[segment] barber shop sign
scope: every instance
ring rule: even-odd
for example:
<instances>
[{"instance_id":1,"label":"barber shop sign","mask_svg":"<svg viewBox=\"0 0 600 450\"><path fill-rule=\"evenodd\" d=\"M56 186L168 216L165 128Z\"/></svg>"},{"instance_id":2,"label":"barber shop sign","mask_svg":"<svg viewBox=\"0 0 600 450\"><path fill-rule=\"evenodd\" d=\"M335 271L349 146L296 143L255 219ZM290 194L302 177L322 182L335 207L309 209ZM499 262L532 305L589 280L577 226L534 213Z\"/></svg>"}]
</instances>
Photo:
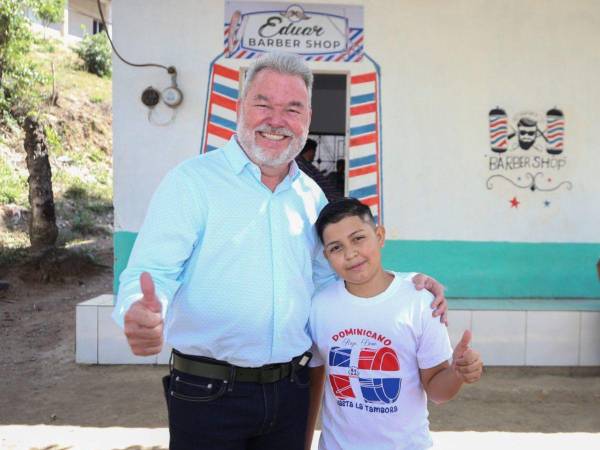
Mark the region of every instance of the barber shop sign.
<instances>
[{"instance_id":1,"label":"barber shop sign","mask_svg":"<svg viewBox=\"0 0 600 450\"><path fill-rule=\"evenodd\" d=\"M340 61L347 62L360 61L363 56L363 11L361 6L304 4L292 4L269 2L247 2L227 1L225 7L225 55L231 58L252 58L263 52L286 51L302 55L306 60L323 61Z\"/></svg>"},{"instance_id":2,"label":"barber shop sign","mask_svg":"<svg viewBox=\"0 0 600 450\"><path fill-rule=\"evenodd\" d=\"M504 109L498 106L489 111L489 124L490 152L485 155L487 168L489 175L486 181L486 186L489 191L503 185L505 192L507 187L512 191L526 190L533 193L538 192L544 195L550 192L573 189L573 183L565 179L567 163L567 150L565 146L565 117L563 111L554 107L543 113L531 111L522 111L510 118ZM516 193L509 201L511 208L518 208L521 203ZM552 204L546 197L542 203L546 208Z\"/></svg>"}]
</instances>

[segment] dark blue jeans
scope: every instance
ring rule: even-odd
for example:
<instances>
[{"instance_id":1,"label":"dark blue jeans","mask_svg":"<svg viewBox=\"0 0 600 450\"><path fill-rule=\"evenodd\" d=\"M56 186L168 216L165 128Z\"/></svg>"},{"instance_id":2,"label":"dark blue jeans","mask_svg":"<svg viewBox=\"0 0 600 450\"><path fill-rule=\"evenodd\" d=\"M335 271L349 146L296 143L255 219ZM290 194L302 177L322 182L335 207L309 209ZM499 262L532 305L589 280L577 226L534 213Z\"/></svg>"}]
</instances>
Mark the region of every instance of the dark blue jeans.
<instances>
[{"instance_id":1,"label":"dark blue jeans","mask_svg":"<svg viewBox=\"0 0 600 450\"><path fill-rule=\"evenodd\" d=\"M308 367L294 373L294 378L287 377L277 382L265 384L237 382L227 384L220 380L190 375L173 369L170 376L166 376L163 380L168 408L170 439L170 450L206 449L213 450L303 450L304 446L309 397L309 380Z\"/></svg>"}]
</instances>

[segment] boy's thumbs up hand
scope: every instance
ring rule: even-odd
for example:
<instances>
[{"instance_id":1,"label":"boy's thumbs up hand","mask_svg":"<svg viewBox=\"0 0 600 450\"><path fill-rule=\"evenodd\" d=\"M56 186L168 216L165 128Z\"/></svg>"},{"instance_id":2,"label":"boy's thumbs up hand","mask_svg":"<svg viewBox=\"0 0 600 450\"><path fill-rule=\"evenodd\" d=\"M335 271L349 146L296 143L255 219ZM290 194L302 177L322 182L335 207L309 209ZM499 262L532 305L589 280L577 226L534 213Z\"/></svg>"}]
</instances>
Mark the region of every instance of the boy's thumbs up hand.
<instances>
[{"instance_id":1,"label":"boy's thumbs up hand","mask_svg":"<svg viewBox=\"0 0 600 450\"><path fill-rule=\"evenodd\" d=\"M125 315L124 321L125 327L125 333L133 353L139 356L145 356L157 354L161 351L163 343L163 321L161 312L162 306L156 295L153 280L149 273L145 272L140 275L140 283L143 296L141 299L133 303Z\"/></svg>"},{"instance_id":2,"label":"boy's thumbs up hand","mask_svg":"<svg viewBox=\"0 0 600 450\"><path fill-rule=\"evenodd\" d=\"M473 383L479 380L482 374L483 366L479 353L469 347L472 338L472 334L470 330L465 330L461 339L455 347L453 352L452 367L457 377L466 383Z\"/></svg>"},{"instance_id":3,"label":"boy's thumbs up hand","mask_svg":"<svg viewBox=\"0 0 600 450\"><path fill-rule=\"evenodd\" d=\"M472 334L470 330L465 330L462 335L461 339L457 344L454 349L453 356L453 360L456 360L461 357L468 350L470 342L472 338Z\"/></svg>"}]
</instances>

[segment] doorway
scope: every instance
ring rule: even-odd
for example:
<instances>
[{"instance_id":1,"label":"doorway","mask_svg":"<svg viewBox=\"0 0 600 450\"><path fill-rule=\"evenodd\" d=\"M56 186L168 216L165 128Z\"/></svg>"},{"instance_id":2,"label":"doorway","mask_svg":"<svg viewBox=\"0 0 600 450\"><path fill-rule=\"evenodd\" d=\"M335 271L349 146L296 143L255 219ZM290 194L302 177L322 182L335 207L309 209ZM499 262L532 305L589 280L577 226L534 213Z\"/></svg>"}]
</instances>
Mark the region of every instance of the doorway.
<instances>
[{"instance_id":1,"label":"doorway","mask_svg":"<svg viewBox=\"0 0 600 450\"><path fill-rule=\"evenodd\" d=\"M347 131L348 73L314 73L314 79L312 97L312 118L308 137L317 142L317 149L312 163L331 184L335 185L340 196L347 196L347 179L346 174L347 146L346 137Z\"/></svg>"}]
</instances>

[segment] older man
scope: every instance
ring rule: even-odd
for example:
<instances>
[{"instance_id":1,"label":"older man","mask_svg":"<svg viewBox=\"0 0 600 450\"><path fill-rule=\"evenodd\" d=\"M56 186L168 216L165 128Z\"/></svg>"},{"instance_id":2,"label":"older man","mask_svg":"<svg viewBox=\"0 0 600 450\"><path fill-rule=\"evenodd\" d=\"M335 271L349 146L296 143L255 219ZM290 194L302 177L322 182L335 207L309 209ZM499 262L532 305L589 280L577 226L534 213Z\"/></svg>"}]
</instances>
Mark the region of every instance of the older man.
<instances>
[{"instance_id":1,"label":"older man","mask_svg":"<svg viewBox=\"0 0 600 450\"><path fill-rule=\"evenodd\" d=\"M300 58L286 54L269 54L256 61L248 72L240 100L237 134L223 148L182 163L167 175L153 197L126 269L122 274L114 319L123 326L133 352L139 356L159 353L165 340L173 347L172 372L164 381L168 405L171 449L303 449L309 402L308 348L312 347L307 329L311 296L314 290L335 277L323 257L313 226L326 200L316 183L298 169L294 157L300 152L307 137L311 114L312 73ZM416 283L432 285L439 314L446 312L442 287L423 275ZM311 422L308 427L311 432L322 384L322 373L314 372Z\"/></svg>"}]
</instances>

